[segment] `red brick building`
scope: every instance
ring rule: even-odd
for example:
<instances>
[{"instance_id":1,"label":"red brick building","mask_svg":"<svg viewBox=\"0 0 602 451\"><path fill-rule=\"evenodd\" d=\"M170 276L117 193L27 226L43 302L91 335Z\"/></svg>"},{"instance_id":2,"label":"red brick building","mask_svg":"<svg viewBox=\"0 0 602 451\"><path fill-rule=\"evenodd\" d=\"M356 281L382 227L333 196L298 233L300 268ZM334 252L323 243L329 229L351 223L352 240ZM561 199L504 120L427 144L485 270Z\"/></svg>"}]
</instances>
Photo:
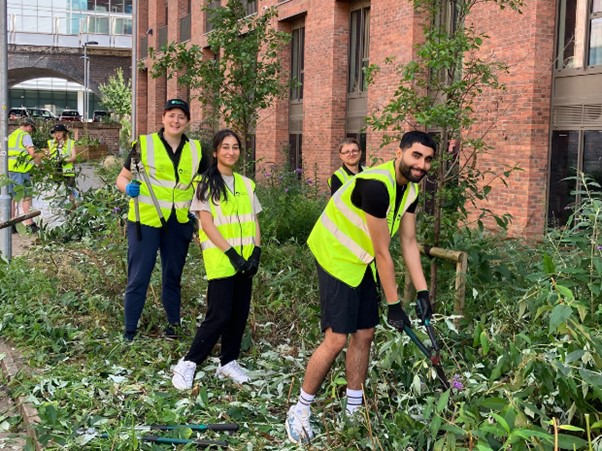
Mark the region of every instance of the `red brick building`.
<instances>
[{"instance_id":1,"label":"red brick building","mask_svg":"<svg viewBox=\"0 0 602 451\"><path fill-rule=\"evenodd\" d=\"M473 11L470 21L489 36L482 53L510 64L510 74L503 78L508 90L483 97L476 104L491 150L479 159L479 164L497 173L516 163L522 170L511 175L507 186L496 184L485 206L500 214L508 212L514 217L510 230L512 235L539 238L548 223L566 222L575 182L561 182L577 169L593 175L602 185L602 0L528 0L521 14L484 4ZM325 190L325 180L340 164L336 150L338 142L346 136L357 136L364 145L368 157L392 158L395 145L380 148L382 135L364 128L366 115L387 102L397 85L398 78L391 68L384 69L372 85L367 88L361 68L370 63L384 67L386 57L395 57L400 63L409 61L422 35L422 19L405 0L250 0L247 6L250 14L261 13L263 7L278 7L278 28L292 33L293 39L282 56L285 72L302 80L302 85L262 114L256 133L256 157L267 163L283 164L288 161L312 174L315 169ZM201 0L148 0L138 11L138 55L144 63L148 46L158 48L170 41L186 41L203 46L206 42L207 23ZM137 85L137 127L139 133L157 129L163 104L168 97L189 98L190 92L175 80L153 79L147 70L139 73ZM203 116L199 103L192 101L192 120L201 120Z\"/></svg>"}]
</instances>

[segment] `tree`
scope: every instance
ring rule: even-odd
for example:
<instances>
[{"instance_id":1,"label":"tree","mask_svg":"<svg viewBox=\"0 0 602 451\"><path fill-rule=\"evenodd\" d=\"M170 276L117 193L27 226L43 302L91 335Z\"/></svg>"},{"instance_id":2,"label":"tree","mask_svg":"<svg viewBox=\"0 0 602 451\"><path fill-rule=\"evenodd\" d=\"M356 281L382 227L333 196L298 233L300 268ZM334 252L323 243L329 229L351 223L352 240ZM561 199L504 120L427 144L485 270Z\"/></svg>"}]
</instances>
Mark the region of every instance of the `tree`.
<instances>
[{"instance_id":1,"label":"tree","mask_svg":"<svg viewBox=\"0 0 602 451\"><path fill-rule=\"evenodd\" d=\"M109 111L116 115L121 125L120 136L120 148L128 148L129 142L131 135L131 103L132 93L131 80L125 81L122 68L117 68L115 74L110 76L106 84L100 84L99 87L101 102Z\"/></svg>"},{"instance_id":2,"label":"tree","mask_svg":"<svg viewBox=\"0 0 602 451\"><path fill-rule=\"evenodd\" d=\"M478 200L486 199L494 180L503 181L514 170L519 170L516 166L508 167L500 174L478 167L478 156L488 150L485 138L492 126L484 123L475 113L474 101L486 93L505 89L498 76L509 71L508 65L502 62L484 58L480 50L488 36L477 31L469 21L470 12L478 3L495 3L502 9L507 8L520 12L524 0L413 0L414 8L425 17L424 42L416 47L416 58L405 64L396 64L393 58L386 60L401 76L392 99L381 109L369 115L366 123L374 129L387 131L383 141L384 145L399 137L406 128L425 129L437 134L440 150L436 164L436 190L430 202L426 239L434 246L450 243L458 223L468 220L470 213L467 207L472 205L478 213L477 224L483 229L483 217L493 216L499 226L506 228L512 217L508 214L497 216L489 210L478 207ZM433 261L431 265L431 288L435 297L437 268ZM373 82L381 69L371 65L368 70L368 81ZM455 152L447 152L451 148L455 148Z\"/></svg>"},{"instance_id":3,"label":"tree","mask_svg":"<svg viewBox=\"0 0 602 451\"><path fill-rule=\"evenodd\" d=\"M273 100L284 94L288 84L282 81L279 54L290 38L289 34L275 30L271 24L277 16L277 10L273 7L248 16L242 0L230 0L227 6L219 7L208 6L203 9L208 13L212 31L207 35L208 49L193 45L170 43L159 52L149 49L149 57L153 60L152 77L166 76L170 78L177 76L179 84L187 86L198 93L197 97L208 111L215 111L215 124L222 118L225 124L241 135L243 142L242 163L244 172L253 158L250 146L261 110L267 108Z\"/></svg>"}]
</instances>

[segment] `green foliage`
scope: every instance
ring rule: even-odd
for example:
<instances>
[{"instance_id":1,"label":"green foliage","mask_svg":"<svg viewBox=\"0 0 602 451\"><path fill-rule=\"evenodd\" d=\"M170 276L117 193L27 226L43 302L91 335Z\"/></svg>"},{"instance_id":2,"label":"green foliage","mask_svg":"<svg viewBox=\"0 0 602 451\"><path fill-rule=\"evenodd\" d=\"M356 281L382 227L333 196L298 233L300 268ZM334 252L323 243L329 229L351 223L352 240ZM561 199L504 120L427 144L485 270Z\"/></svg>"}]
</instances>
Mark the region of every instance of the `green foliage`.
<instances>
[{"instance_id":1,"label":"green foliage","mask_svg":"<svg viewBox=\"0 0 602 451\"><path fill-rule=\"evenodd\" d=\"M285 93L286 86L281 79L281 68L279 53L290 38L289 34L277 31L273 26L278 10L273 7L261 10L258 14L248 15L242 1L236 0L223 7L213 7L209 5L204 8L213 30L207 34L207 47L172 42L158 51L149 48L149 58L153 61L152 72L153 77L166 76L170 78L177 74L178 82L198 92L198 97L207 110L215 112L217 125L217 116L221 117L229 127L238 132L243 140L244 150L241 160L244 169L252 158L249 147L257 122L260 110L267 108L275 99Z\"/></svg>"},{"instance_id":2,"label":"green foliage","mask_svg":"<svg viewBox=\"0 0 602 451\"><path fill-rule=\"evenodd\" d=\"M14 395L27 397L41 416L36 431L44 449L153 449L151 445L141 443L133 427L148 424L237 422L241 431L227 437L207 432L198 438L227 439L232 450L261 449L270 450L299 449L287 442L283 424L289 403L295 401L307 360L322 338L319 323L319 299L314 259L302 240L278 240L275 227L280 210L271 209L272 201L295 202L315 196L315 187L301 174L271 170L257 187L264 211L260 217L264 231L262 262L254 281L252 308L241 357L254 378L244 389L213 377L218 350L198 368L196 391L183 393L170 387L170 367L188 351L196 323L204 318L206 282L198 246L191 246L183 279L183 317L187 337L177 343L160 338L164 317L160 296L160 268L153 273L141 325L141 336L130 345L121 341L123 292L126 281L126 241L116 218L107 208L120 203L119 195L102 190L88 198L100 210L94 214L108 217L105 225L81 240L61 243L45 238L27 255L0 266L0 333L21 351L24 363L34 368L9 384ZM453 265L441 266L441 302L433 319L442 348L442 364L456 390L441 393L430 359L426 359L408 337L383 324L377 327L365 389L365 406L358 419L351 421L342 416L345 384L344 353L337 358L320 391L313 408L312 423L318 434L311 446L316 449L548 450L557 438L559 450L596 450L602 441L602 310L597 290L602 280L600 238L600 197L590 189L595 186L583 179L580 203L568 228L553 232L538 246L473 232L456 231L454 245L468 249L469 261L466 312L459 318L442 302L453 298ZM428 345L426 331L415 321L414 332ZM178 430L169 436L197 437L191 430ZM287 187L296 195L288 200L279 198ZM308 216L297 220L314 225Z\"/></svg>"},{"instance_id":3,"label":"green foliage","mask_svg":"<svg viewBox=\"0 0 602 451\"><path fill-rule=\"evenodd\" d=\"M110 76L106 84L100 84L99 87L101 102L106 108L114 114L116 114L121 125L120 136L120 147L124 149L128 148L131 140L132 124L131 126L132 92L131 80L125 81L122 68L117 68L115 74Z\"/></svg>"},{"instance_id":4,"label":"green foliage","mask_svg":"<svg viewBox=\"0 0 602 451\"><path fill-rule=\"evenodd\" d=\"M293 171L288 169L283 170L275 165L268 170L264 170L257 188L257 193L263 208L263 212L260 216L260 223L264 239L273 239L281 243L294 239L298 244L304 244L315 223L326 204L326 199L316 183L317 177L315 172L311 177L303 173L302 169L298 168Z\"/></svg>"}]
</instances>

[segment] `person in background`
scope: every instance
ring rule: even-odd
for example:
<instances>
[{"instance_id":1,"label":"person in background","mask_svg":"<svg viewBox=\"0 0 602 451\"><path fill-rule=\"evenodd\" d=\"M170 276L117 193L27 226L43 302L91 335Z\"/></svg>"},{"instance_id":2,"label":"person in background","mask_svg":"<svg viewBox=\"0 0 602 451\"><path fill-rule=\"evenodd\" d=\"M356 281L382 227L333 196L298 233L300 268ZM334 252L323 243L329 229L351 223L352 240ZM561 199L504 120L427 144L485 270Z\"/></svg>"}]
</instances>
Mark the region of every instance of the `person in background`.
<instances>
[{"instance_id":1,"label":"person in background","mask_svg":"<svg viewBox=\"0 0 602 451\"><path fill-rule=\"evenodd\" d=\"M208 280L206 317L198 328L190 349L174 368L172 382L177 389L184 390L192 388L196 369L209 355L216 343L221 338L220 364L216 373L219 378L227 377L240 384L249 381L248 373L237 362L240 352L242 339L250 308L252 289L252 279L258 270L261 252L260 243L260 231L257 215L261 210L261 206L255 194L255 185L251 180L235 172L234 167L240 157L241 141L237 134L226 128L217 132L213 140L214 163L203 176L197 189L197 193L190 210L195 212L200 222L200 239L206 273Z\"/></svg>"},{"instance_id":2,"label":"person in background","mask_svg":"<svg viewBox=\"0 0 602 451\"><path fill-rule=\"evenodd\" d=\"M36 129L36 125L34 120L30 118L25 118L20 121L19 127L8 136L8 166L9 176L11 183L8 190L11 197L11 216L15 218L18 203L15 199L16 192L15 189L16 184L22 187L23 193L20 210L21 214L26 214L30 211L32 199L32 186L30 173L33 168L34 164L39 164L41 155L36 152L31 135ZM35 233L39 231L39 227L31 219L23 221L26 228L29 233ZM17 231L13 226L13 234Z\"/></svg>"},{"instance_id":3,"label":"person in background","mask_svg":"<svg viewBox=\"0 0 602 451\"><path fill-rule=\"evenodd\" d=\"M375 326L379 323L378 307L379 301L374 265L377 271L388 308L388 323L399 330L412 324L403 309L397 291L394 263L389 250L391 239L398 230L404 262L418 296L416 309L423 321L430 318L432 311L416 238L416 225L415 212L420 182L430 169L436 146L432 138L424 132L412 131L404 134L394 160L364 171L354 177L334 194L316 223L308 239L310 250L316 259L320 294L321 322L324 338L308 362L298 402L289 409L285 425L289 439L296 443L308 443L314 436L310 421L310 407L319 388L337 357L349 341L346 354L346 372L347 384L345 413L350 417L361 408L363 397L363 385L366 378Z\"/></svg>"},{"instance_id":4,"label":"person in background","mask_svg":"<svg viewBox=\"0 0 602 451\"><path fill-rule=\"evenodd\" d=\"M343 164L340 168L335 171L328 180L328 184L332 195L348 180L355 175L363 171L364 168L360 165L362 154L359 142L353 138L347 138L339 144L338 152Z\"/></svg>"},{"instance_id":5,"label":"person in background","mask_svg":"<svg viewBox=\"0 0 602 451\"><path fill-rule=\"evenodd\" d=\"M57 124L51 130L51 134L52 138L47 142L48 148L48 157L58 163L58 169L62 175L62 181L68 189L71 202L73 203L75 199L74 194L76 186L75 182L76 178L74 163L77 157L74 140L70 139L69 132L65 125L61 124Z\"/></svg>"},{"instance_id":6,"label":"person in background","mask_svg":"<svg viewBox=\"0 0 602 451\"><path fill-rule=\"evenodd\" d=\"M184 132L190 120L190 113L188 103L179 99L167 100L162 116L162 128L156 133L140 136L130 152L116 181L117 188L131 197L129 205L127 229L128 245L128 280L125 295L125 340L132 341L137 333L138 325L144 306L148 287L158 250L161 258L162 276L162 303L168 319L163 331L167 338L178 339L181 320L181 278L194 227L188 210L194 194L193 179L207 168L207 159L203 157L200 141L187 138ZM144 177L134 180L134 173L147 173L150 186L145 182ZM139 227L136 215L136 201L139 209ZM153 200L154 194L158 205Z\"/></svg>"}]
</instances>

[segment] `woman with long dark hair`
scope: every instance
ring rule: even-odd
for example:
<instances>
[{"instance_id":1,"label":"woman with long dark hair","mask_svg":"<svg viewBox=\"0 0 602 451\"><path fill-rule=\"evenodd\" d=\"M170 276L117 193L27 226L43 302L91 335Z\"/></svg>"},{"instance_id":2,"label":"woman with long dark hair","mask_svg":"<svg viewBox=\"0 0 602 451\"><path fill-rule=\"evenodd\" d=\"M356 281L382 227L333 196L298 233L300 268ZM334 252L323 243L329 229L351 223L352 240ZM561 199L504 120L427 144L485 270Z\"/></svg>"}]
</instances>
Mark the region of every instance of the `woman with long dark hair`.
<instances>
[{"instance_id":1,"label":"woman with long dark hair","mask_svg":"<svg viewBox=\"0 0 602 451\"><path fill-rule=\"evenodd\" d=\"M260 230L256 215L262 210L254 192L255 186L251 180L235 172L234 167L240 158L241 142L237 134L230 129L217 131L213 140L213 150L214 162L203 175L197 189L196 195L190 210L195 213L200 223L200 240L208 281L206 317L197 331L189 352L175 365L172 384L181 391L192 388L196 367L206 359L217 342L221 337L221 353L217 376L221 378L227 377L240 384L249 381L248 373L238 364L242 338L249 313L252 289L252 279L258 270L261 251L260 247Z\"/></svg>"}]
</instances>

